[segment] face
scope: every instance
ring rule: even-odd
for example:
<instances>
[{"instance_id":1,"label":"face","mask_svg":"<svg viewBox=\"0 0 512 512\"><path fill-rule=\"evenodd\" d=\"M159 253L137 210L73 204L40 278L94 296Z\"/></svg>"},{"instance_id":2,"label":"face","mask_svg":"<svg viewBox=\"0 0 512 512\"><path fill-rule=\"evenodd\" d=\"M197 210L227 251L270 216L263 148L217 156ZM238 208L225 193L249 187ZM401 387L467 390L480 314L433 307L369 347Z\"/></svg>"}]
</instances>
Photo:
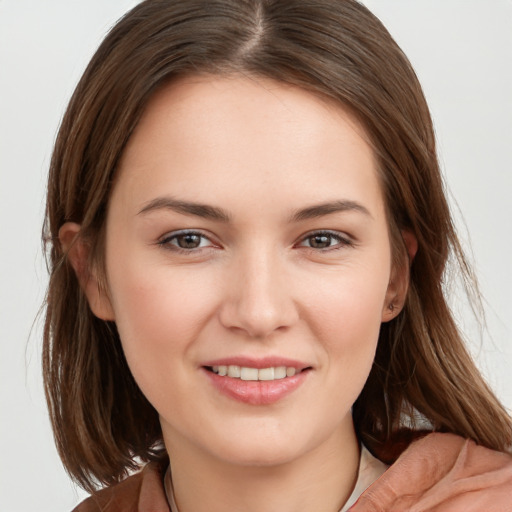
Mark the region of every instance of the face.
<instances>
[{"instance_id":1,"label":"face","mask_svg":"<svg viewBox=\"0 0 512 512\"><path fill-rule=\"evenodd\" d=\"M299 89L273 81L238 77L189 77L160 90L149 104L124 153L108 211L106 237L106 263L109 299L95 309L99 317L115 319L129 366L143 393L158 411L168 449L182 442L209 456L237 464L275 464L292 460L329 443L334 437L352 432L351 407L366 381L374 356L381 322L390 319L389 304L396 293L384 203L373 154L358 123L342 109Z\"/></svg>"}]
</instances>

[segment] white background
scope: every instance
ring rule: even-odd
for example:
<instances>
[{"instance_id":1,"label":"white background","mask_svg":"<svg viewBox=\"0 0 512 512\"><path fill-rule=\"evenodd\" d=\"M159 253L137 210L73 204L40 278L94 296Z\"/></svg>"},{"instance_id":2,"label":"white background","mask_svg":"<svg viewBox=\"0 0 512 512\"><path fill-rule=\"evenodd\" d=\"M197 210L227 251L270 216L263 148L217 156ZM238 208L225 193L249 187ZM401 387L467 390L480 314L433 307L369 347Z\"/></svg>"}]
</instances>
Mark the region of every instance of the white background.
<instances>
[{"instance_id":1,"label":"white background","mask_svg":"<svg viewBox=\"0 0 512 512\"><path fill-rule=\"evenodd\" d=\"M52 145L63 110L86 63L112 23L137 2L133 0L0 0L0 427L0 501L2 512L69 511L85 495L74 488L63 470L55 450L45 407L40 375L41 320L33 323L43 299L47 276L40 248L40 232L43 215L45 182ZM463 225L460 213L455 212L465 241L470 233L475 265L487 303L488 331L481 343L472 323L465 327L473 341L472 350L492 387L508 408L512 408L512 276L512 22L512 0L366 0L366 4L380 17L411 60L422 82L434 116L443 167L455 210L462 212L467 228Z\"/></svg>"}]
</instances>

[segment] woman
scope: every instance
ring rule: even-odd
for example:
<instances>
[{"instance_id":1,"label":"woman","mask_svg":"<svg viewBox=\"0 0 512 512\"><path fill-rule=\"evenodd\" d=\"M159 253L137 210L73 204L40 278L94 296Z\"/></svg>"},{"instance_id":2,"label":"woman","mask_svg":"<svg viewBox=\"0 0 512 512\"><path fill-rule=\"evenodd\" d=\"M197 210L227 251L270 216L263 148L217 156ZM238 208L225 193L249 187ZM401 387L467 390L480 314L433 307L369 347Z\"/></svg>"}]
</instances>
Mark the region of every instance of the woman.
<instances>
[{"instance_id":1,"label":"woman","mask_svg":"<svg viewBox=\"0 0 512 512\"><path fill-rule=\"evenodd\" d=\"M48 181L47 236L52 242L44 360L47 395L59 451L70 474L91 492L98 483L109 487L81 505L78 510L213 510L230 507L245 510L347 510L358 500L351 510L505 509L512 487L511 420L474 368L447 306L442 285L448 256L454 256L469 281L471 277L453 228L438 168L432 124L422 92L411 66L379 21L357 2L170 1L154 0L141 3L117 24L97 51L75 92L59 132ZM151 461L142 473L126 478L128 473Z\"/></svg>"}]
</instances>

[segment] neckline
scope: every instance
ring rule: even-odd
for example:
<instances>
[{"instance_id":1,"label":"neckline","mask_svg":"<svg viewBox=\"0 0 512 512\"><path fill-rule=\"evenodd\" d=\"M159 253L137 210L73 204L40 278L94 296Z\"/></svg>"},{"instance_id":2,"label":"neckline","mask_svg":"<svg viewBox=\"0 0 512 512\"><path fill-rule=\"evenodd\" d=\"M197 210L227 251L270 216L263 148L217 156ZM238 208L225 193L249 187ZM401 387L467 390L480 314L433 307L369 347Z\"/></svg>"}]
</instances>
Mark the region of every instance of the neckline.
<instances>
[{"instance_id":1,"label":"neckline","mask_svg":"<svg viewBox=\"0 0 512 512\"><path fill-rule=\"evenodd\" d=\"M365 446L361 444L360 453L360 458L358 470L358 474L355 485L351 494L346 502L339 512L347 512L359 498L363 492L379 478L389 467L371 454ZM164 489L168 504L171 512L180 512L176 504L173 485L170 465L167 466L164 477Z\"/></svg>"}]
</instances>

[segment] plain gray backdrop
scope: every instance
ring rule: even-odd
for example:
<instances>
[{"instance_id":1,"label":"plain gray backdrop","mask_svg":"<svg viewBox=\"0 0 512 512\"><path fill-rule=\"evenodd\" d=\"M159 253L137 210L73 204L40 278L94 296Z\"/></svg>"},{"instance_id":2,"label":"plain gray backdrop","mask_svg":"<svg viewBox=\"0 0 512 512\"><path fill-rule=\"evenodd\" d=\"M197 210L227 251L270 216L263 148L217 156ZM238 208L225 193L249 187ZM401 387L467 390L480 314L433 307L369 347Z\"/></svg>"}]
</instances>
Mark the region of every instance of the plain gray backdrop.
<instances>
[{"instance_id":1,"label":"plain gray backdrop","mask_svg":"<svg viewBox=\"0 0 512 512\"><path fill-rule=\"evenodd\" d=\"M41 321L33 322L44 297L47 278L40 245L46 175L53 142L64 108L81 73L108 28L137 1L129 0L0 0L0 412L0 501L3 512L68 511L85 495L71 484L58 459L48 421L40 377ZM365 0L365 4L378 15L408 55L421 80L434 117L442 165L458 225L468 250L471 242L474 263L486 301L488 328L482 340L459 294L453 295L453 306L472 343L470 347L488 381L508 408L512 407L512 211L512 0Z\"/></svg>"}]
</instances>

